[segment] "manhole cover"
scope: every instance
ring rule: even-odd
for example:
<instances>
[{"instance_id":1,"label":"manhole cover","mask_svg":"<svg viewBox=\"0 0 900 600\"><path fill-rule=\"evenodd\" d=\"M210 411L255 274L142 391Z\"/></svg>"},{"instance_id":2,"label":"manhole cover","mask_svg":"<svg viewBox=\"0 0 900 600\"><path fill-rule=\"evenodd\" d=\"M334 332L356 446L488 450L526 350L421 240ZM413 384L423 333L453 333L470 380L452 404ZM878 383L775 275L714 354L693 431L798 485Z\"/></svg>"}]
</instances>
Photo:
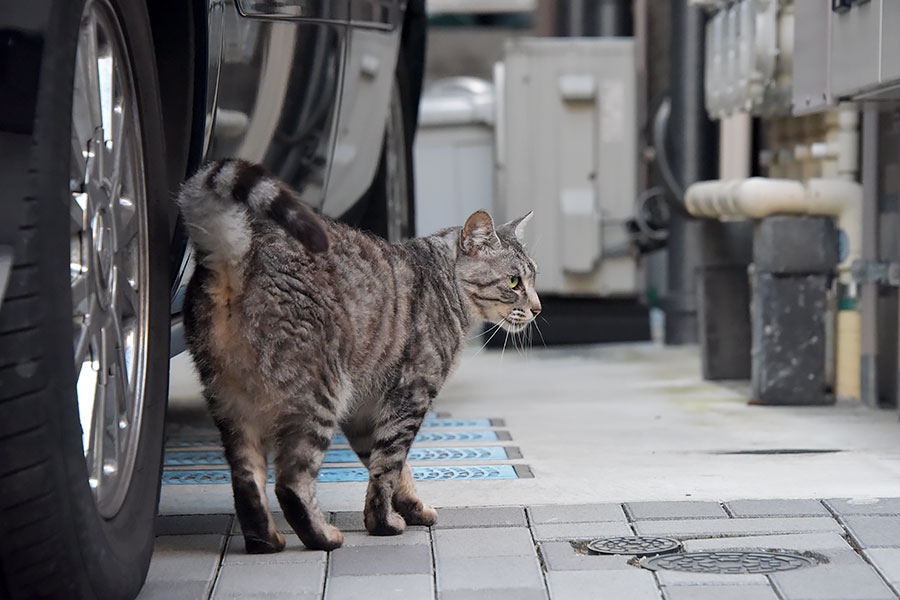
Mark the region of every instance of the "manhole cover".
<instances>
[{"instance_id":1,"label":"manhole cover","mask_svg":"<svg viewBox=\"0 0 900 600\"><path fill-rule=\"evenodd\" d=\"M812 566L817 563L809 558L791 554L770 552L754 552L723 551L719 552L702 552L680 553L643 559L640 564L644 567L653 570L672 570L699 573L728 574L760 574L791 570Z\"/></svg>"},{"instance_id":2,"label":"manhole cover","mask_svg":"<svg viewBox=\"0 0 900 600\"><path fill-rule=\"evenodd\" d=\"M588 543L587 547L590 551L601 554L631 555L640 556L653 556L677 551L681 549L681 544L676 540L662 537L642 536L620 536L596 539Z\"/></svg>"}]
</instances>

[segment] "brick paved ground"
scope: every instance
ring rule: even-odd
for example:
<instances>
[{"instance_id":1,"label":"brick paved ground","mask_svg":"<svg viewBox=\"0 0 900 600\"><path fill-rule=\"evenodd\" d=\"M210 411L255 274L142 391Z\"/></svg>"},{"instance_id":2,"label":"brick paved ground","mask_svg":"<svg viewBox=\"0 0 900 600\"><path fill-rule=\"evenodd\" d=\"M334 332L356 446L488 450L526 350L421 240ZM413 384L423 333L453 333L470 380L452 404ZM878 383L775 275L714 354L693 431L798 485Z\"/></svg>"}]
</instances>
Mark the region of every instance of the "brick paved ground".
<instances>
[{"instance_id":1,"label":"brick paved ground","mask_svg":"<svg viewBox=\"0 0 900 600\"><path fill-rule=\"evenodd\" d=\"M332 552L307 551L291 533L286 551L276 555L247 556L232 514L160 516L156 549L142 599L287 598L335 600L365 599L514 600L604 598L630 600L895 600L900 597L900 498L874 500L742 500L727 502L647 502L561 506L452 508L439 510L439 524L433 528L411 527L401 537L375 538L364 533L359 512L332 513L332 520L345 530L345 546ZM636 533L674 537L682 541L685 551L746 550L785 551L814 558L817 566L769 575L713 575L643 569L626 556L589 555L571 543L602 536L631 535ZM282 517L278 528L290 533Z\"/></svg>"}]
</instances>

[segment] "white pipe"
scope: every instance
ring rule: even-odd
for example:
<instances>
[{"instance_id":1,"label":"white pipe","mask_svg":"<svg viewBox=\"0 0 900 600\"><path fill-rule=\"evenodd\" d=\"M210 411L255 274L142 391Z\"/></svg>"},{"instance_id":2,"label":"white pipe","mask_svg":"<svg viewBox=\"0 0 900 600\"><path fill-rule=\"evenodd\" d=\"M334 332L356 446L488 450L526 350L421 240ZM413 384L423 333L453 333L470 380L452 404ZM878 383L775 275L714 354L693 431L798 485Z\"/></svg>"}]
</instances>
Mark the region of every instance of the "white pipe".
<instances>
[{"instance_id":1,"label":"white pipe","mask_svg":"<svg viewBox=\"0 0 900 600\"><path fill-rule=\"evenodd\" d=\"M839 229L846 238L847 246L838 266L842 280L849 281L849 268L852 261L861 257L862 222L861 218L862 188L858 183L844 179L811 179L805 184L795 180L756 177L729 181L707 181L695 183L688 188L685 195L685 206L692 215L700 217L735 217L760 218L777 214L814 215L825 215L835 217Z\"/></svg>"}]
</instances>

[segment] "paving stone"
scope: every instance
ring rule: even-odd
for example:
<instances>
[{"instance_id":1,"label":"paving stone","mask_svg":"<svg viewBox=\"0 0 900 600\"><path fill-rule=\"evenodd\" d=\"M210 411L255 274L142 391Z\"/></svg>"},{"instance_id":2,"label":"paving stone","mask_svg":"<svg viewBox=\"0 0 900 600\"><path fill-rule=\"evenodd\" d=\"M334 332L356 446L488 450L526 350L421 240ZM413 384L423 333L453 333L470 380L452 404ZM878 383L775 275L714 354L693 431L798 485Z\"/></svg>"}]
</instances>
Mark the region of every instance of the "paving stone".
<instances>
[{"instance_id":1,"label":"paving stone","mask_svg":"<svg viewBox=\"0 0 900 600\"><path fill-rule=\"evenodd\" d=\"M659 594L651 571L635 569L631 571L559 571L547 573L547 578L551 600L595 600L600 598L636 600L659 600Z\"/></svg>"},{"instance_id":2,"label":"paving stone","mask_svg":"<svg viewBox=\"0 0 900 600\"><path fill-rule=\"evenodd\" d=\"M664 587L663 592L665 600L780 600L769 584L764 585L726 586L713 585L707 586L684 586Z\"/></svg>"},{"instance_id":3,"label":"paving stone","mask_svg":"<svg viewBox=\"0 0 900 600\"><path fill-rule=\"evenodd\" d=\"M606 521L626 521L625 515L620 505L609 503L605 504L591 504L552 506L533 506L528 508L532 524L557 523L597 522Z\"/></svg>"},{"instance_id":4,"label":"paving stone","mask_svg":"<svg viewBox=\"0 0 900 600\"><path fill-rule=\"evenodd\" d=\"M482 528L480 529L458 529L438 530L433 532L435 555L440 563L443 558L466 557L519 556L533 556L535 552L531 534L527 528Z\"/></svg>"},{"instance_id":5,"label":"paving stone","mask_svg":"<svg viewBox=\"0 0 900 600\"><path fill-rule=\"evenodd\" d=\"M442 592L450 590L503 590L529 588L543 590L544 584L539 564L535 556L490 556L439 558L436 572L438 589Z\"/></svg>"},{"instance_id":6,"label":"paving stone","mask_svg":"<svg viewBox=\"0 0 900 600\"><path fill-rule=\"evenodd\" d=\"M283 512L278 511L272 513L275 526L277 531L283 534L295 534L292 528L286 520ZM242 535L242 530L239 522L236 517L234 520L233 534Z\"/></svg>"},{"instance_id":7,"label":"paving stone","mask_svg":"<svg viewBox=\"0 0 900 600\"><path fill-rule=\"evenodd\" d=\"M438 520L435 529L446 528L454 528L527 526L524 510L520 507L465 507L461 508L444 508L438 509Z\"/></svg>"},{"instance_id":8,"label":"paving stone","mask_svg":"<svg viewBox=\"0 0 900 600\"><path fill-rule=\"evenodd\" d=\"M634 524L638 534L672 536L683 538L702 536L713 536L726 534L735 535L760 535L784 533L843 532L839 524L831 518L819 517L785 518L761 518L754 518L675 520L638 521Z\"/></svg>"},{"instance_id":9,"label":"paving stone","mask_svg":"<svg viewBox=\"0 0 900 600\"><path fill-rule=\"evenodd\" d=\"M819 501L812 499L766 499L764 500L738 500L726 502L726 506L735 517L793 517L816 516L831 516L830 512Z\"/></svg>"},{"instance_id":10,"label":"paving stone","mask_svg":"<svg viewBox=\"0 0 900 600\"><path fill-rule=\"evenodd\" d=\"M534 533L535 540L539 541L550 540L588 540L601 537L614 536L631 536L633 532L626 522L597 522L593 523L584 522L580 523L551 523L534 525L532 529Z\"/></svg>"},{"instance_id":11,"label":"paving stone","mask_svg":"<svg viewBox=\"0 0 900 600\"><path fill-rule=\"evenodd\" d=\"M366 531L364 523L364 517L362 511L339 511L332 513L331 523L343 531Z\"/></svg>"},{"instance_id":12,"label":"paving stone","mask_svg":"<svg viewBox=\"0 0 900 600\"><path fill-rule=\"evenodd\" d=\"M425 528L408 528L405 532L400 535L394 536L375 536L371 535L367 532L343 532L344 538L343 547L364 546L403 545L430 544L430 540L428 532Z\"/></svg>"},{"instance_id":13,"label":"paving stone","mask_svg":"<svg viewBox=\"0 0 900 600\"><path fill-rule=\"evenodd\" d=\"M271 564L248 564L226 565L221 568L213 595L213 599L276 598L297 598L310 599L320 597L324 582L324 568L318 564L296 563L275 563Z\"/></svg>"},{"instance_id":14,"label":"paving stone","mask_svg":"<svg viewBox=\"0 0 900 600\"><path fill-rule=\"evenodd\" d=\"M189 514L185 515L161 515L157 517L155 524L156 536L181 535L216 534L226 535L230 533L235 515L229 514Z\"/></svg>"},{"instance_id":15,"label":"paving stone","mask_svg":"<svg viewBox=\"0 0 900 600\"><path fill-rule=\"evenodd\" d=\"M823 502L836 513L842 515L900 515L900 498L888 498L874 499L862 498L858 499L848 498L842 499L828 499Z\"/></svg>"},{"instance_id":16,"label":"paving stone","mask_svg":"<svg viewBox=\"0 0 900 600\"><path fill-rule=\"evenodd\" d=\"M633 557L622 555L598 555L578 553L568 542L551 542L542 542L538 548L547 570L631 570L635 568L627 563Z\"/></svg>"},{"instance_id":17,"label":"paving stone","mask_svg":"<svg viewBox=\"0 0 900 600\"><path fill-rule=\"evenodd\" d=\"M206 600L209 595L209 588L213 585L211 581L148 581L144 585L136 599L139 600Z\"/></svg>"},{"instance_id":18,"label":"paving stone","mask_svg":"<svg viewBox=\"0 0 900 600\"><path fill-rule=\"evenodd\" d=\"M171 597L188 598L195 597L196 590L202 590L200 597L206 598L215 577L225 539L225 535L178 535L176 536L160 536L155 539L154 551L146 581L147 594L170 593ZM164 597L147 595L147 597Z\"/></svg>"},{"instance_id":19,"label":"paving stone","mask_svg":"<svg viewBox=\"0 0 900 600\"><path fill-rule=\"evenodd\" d=\"M409 575L348 576L329 577L326 588L325 600L421 600L434 597L433 584L433 577L430 573Z\"/></svg>"},{"instance_id":20,"label":"paving stone","mask_svg":"<svg viewBox=\"0 0 900 600\"><path fill-rule=\"evenodd\" d=\"M510 589L468 590L450 590L439 592L438 596L439 600L547 600L547 593L544 589L532 588L512 588Z\"/></svg>"},{"instance_id":21,"label":"paving stone","mask_svg":"<svg viewBox=\"0 0 900 600\"><path fill-rule=\"evenodd\" d=\"M415 545L390 545L341 547L331 552L331 559L330 576L385 575L414 574L432 574L431 548L425 544Z\"/></svg>"},{"instance_id":22,"label":"paving stone","mask_svg":"<svg viewBox=\"0 0 900 600\"><path fill-rule=\"evenodd\" d=\"M279 553L269 554L247 554L242 536L231 536L224 557L223 564L231 565L240 564L302 563L317 564L324 567L326 562L326 552L306 549L294 535L286 540L287 544L285 549Z\"/></svg>"},{"instance_id":23,"label":"paving stone","mask_svg":"<svg viewBox=\"0 0 900 600\"><path fill-rule=\"evenodd\" d=\"M865 516L860 515L843 517L844 522L854 541L862 548L887 547L900 548L900 516Z\"/></svg>"},{"instance_id":24,"label":"paving stone","mask_svg":"<svg viewBox=\"0 0 900 600\"><path fill-rule=\"evenodd\" d=\"M697 573L669 570L657 570L656 574L660 585L665 586L715 586L768 585L768 580L764 574L723 574Z\"/></svg>"},{"instance_id":25,"label":"paving stone","mask_svg":"<svg viewBox=\"0 0 900 600\"><path fill-rule=\"evenodd\" d=\"M867 565L821 565L816 567L778 573L771 575L773 585L784 600L896 600L896 597L871 567Z\"/></svg>"},{"instance_id":26,"label":"paving stone","mask_svg":"<svg viewBox=\"0 0 900 600\"><path fill-rule=\"evenodd\" d=\"M900 593L900 549L894 548L872 548L864 551L865 556L873 563L877 571Z\"/></svg>"},{"instance_id":27,"label":"paving stone","mask_svg":"<svg viewBox=\"0 0 900 600\"><path fill-rule=\"evenodd\" d=\"M703 501L685 501L673 502L654 501L650 502L638 502L626 503L626 507L633 520L688 519L713 518L728 518L728 514L724 510L717 502Z\"/></svg>"}]
</instances>

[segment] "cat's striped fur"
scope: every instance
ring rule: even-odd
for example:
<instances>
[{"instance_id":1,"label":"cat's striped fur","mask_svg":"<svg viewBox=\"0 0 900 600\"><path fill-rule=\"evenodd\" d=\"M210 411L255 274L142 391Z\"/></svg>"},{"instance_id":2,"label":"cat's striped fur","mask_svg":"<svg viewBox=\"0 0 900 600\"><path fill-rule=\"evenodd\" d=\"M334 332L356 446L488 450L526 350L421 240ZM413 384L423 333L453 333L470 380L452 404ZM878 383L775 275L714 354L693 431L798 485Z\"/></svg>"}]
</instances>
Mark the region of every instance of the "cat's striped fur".
<instances>
[{"instance_id":1,"label":"cat's striped fur","mask_svg":"<svg viewBox=\"0 0 900 600\"><path fill-rule=\"evenodd\" d=\"M444 230L431 236L395 245L316 215L299 201L295 194L256 165L232 159L207 165L183 185L179 202L199 260L186 295L184 317L188 345L201 376L210 410L219 428L231 470L235 505L248 552L274 552L284 548L284 538L277 532L266 502L267 451L274 452L275 492L289 523L308 548L331 549L342 544L342 533L328 523L316 503L315 484L319 468L334 431L340 426L371 475L365 502L365 525L372 534L399 534L407 524L432 525L437 513L418 499L405 457L432 401L454 367L469 328L484 320L493 321L514 332L527 326L541 308L534 287L535 266L519 240L526 217L495 229L489 215L479 210L463 226Z\"/></svg>"}]
</instances>

